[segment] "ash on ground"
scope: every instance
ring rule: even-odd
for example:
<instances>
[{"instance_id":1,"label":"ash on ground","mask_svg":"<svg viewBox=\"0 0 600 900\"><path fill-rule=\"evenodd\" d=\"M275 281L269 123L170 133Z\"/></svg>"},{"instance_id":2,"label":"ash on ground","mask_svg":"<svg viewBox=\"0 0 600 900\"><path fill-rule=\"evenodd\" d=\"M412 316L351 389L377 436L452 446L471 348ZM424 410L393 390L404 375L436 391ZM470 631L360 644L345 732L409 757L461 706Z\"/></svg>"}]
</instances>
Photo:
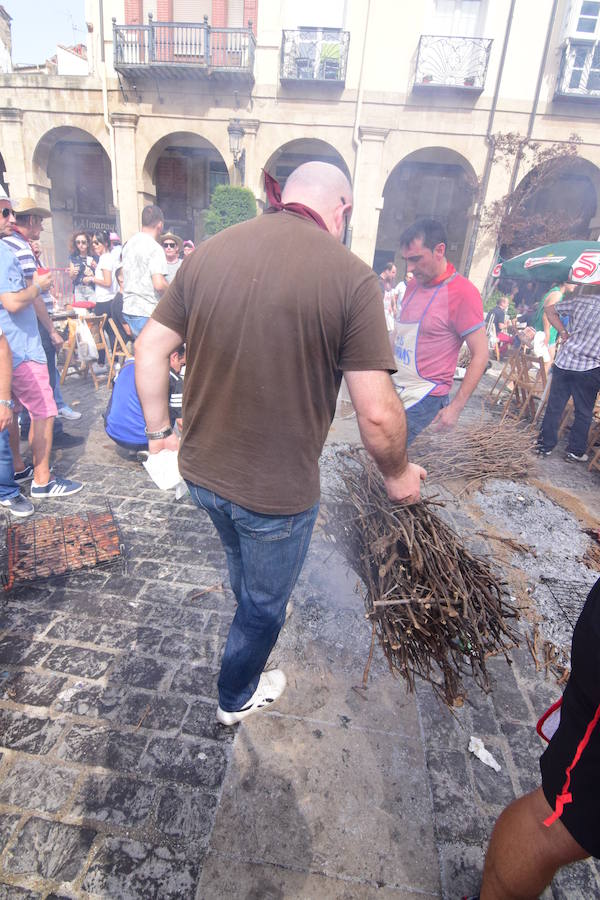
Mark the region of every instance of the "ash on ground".
<instances>
[{"instance_id":1,"label":"ash on ground","mask_svg":"<svg viewBox=\"0 0 600 900\"><path fill-rule=\"evenodd\" d=\"M568 662L573 629L588 593L599 575L584 564L583 558L590 545L590 541L575 516L549 498L541 491L529 485L501 480L492 480L472 498L487 520L500 531L531 547L535 553L519 552L512 553L511 564L525 575L535 607L541 635L556 645Z\"/></svg>"}]
</instances>

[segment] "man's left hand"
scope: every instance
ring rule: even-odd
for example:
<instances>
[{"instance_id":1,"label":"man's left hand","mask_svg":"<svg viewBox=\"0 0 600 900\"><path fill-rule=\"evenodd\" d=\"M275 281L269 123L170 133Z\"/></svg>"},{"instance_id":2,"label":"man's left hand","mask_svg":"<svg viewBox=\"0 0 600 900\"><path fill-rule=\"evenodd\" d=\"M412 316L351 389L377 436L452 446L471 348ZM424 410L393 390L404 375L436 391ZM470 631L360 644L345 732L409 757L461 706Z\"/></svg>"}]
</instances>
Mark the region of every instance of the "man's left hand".
<instances>
[{"instance_id":1,"label":"man's left hand","mask_svg":"<svg viewBox=\"0 0 600 900\"><path fill-rule=\"evenodd\" d=\"M1 432L8 428L12 422L13 416L13 410L3 404L0 404L0 432Z\"/></svg>"},{"instance_id":2,"label":"man's left hand","mask_svg":"<svg viewBox=\"0 0 600 900\"><path fill-rule=\"evenodd\" d=\"M62 337L56 329L53 329L49 334L51 342L54 348L57 352L63 347L64 341Z\"/></svg>"},{"instance_id":3,"label":"man's left hand","mask_svg":"<svg viewBox=\"0 0 600 900\"><path fill-rule=\"evenodd\" d=\"M173 433L165 438L158 440L149 440L149 454L155 454L165 449L179 451L179 438Z\"/></svg>"},{"instance_id":4,"label":"man's left hand","mask_svg":"<svg viewBox=\"0 0 600 900\"><path fill-rule=\"evenodd\" d=\"M457 425L461 410L457 409L451 402L449 405L441 409L431 423L431 429L434 431L448 431L453 429Z\"/></svg>"}]
</instances>

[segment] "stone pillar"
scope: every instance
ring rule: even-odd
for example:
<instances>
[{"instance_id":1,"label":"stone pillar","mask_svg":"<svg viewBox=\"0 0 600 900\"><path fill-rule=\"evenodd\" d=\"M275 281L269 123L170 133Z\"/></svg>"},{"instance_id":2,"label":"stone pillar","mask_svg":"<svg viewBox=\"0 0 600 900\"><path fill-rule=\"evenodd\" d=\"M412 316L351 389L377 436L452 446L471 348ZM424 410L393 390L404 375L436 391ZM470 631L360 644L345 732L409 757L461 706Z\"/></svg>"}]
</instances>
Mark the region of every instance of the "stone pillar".
<instances>
[{"instance_id":1,"label":"stone pillar","mask_svg":"<svg viewBox=\"0 0 600 900\"><path fill-rule=\"evenodd\" d=\"M113 113L111 117L115 138L115 159L111 162L117 168L115 173L117 192L117 197L113 198L113 202L118 208L122 241L126 240L140 229L138 202L138 184L136 160L136 130L138 119L138 115L127 113Z\"/></svg>"},{"instance_id":2,"label":"stone pillar","mask_svg":"<svg viewBox=\"0 0 600 900\"><path fill-rule=\"evenodd\" d=\"M389 133L389 129L365 126L360 128L361 143L359 164L355 173L355 182L353 186L354 200L354 211L352 219L352 251L371 266L373 262L381 207L383 156L384 143Z\"/></svg>"},{"instance_id":3,"label":"stone pillar","mask_svg":"<svg viewBox=\"0 0 600 900\"><path fill-rule=\"evenodd\" d=\"M245 133L243 141L243 147L245 151L245 186L249 188L257 198L262 196L262 171L256 154L257 134L260 123L258 120L240 120L240 123L244 129Z\"/></svg>"},{"instance_id":4,"label":"stone pillar","mask_svg":"<svg viewBox=\"0 0 600 900\"><path fill-rule=\"evenodd\" d=\"M16 200L27 195L31 176L27 171L26 164L27 156L25 152L23 140L23 114L22 110L9 107L0 109L0 149L6 168L5 177L9 187L10 197Z\"/></svg>"}]
</instances>

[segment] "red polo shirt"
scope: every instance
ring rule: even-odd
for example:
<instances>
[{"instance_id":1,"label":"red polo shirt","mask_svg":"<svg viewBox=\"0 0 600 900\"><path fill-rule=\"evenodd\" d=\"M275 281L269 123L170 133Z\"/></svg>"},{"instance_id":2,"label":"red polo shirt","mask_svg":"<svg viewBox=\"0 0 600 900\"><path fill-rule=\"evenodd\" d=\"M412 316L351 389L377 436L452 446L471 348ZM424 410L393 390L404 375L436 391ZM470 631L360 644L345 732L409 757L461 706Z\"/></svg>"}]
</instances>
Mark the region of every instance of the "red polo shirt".
<instances>
[{"instance_id":1,"label":"red polo shirt","mask_svg":"<svg viewBox=\"0 0 600 900\"><path fill-rule=\"evenodd\" d=\"M420 322L416 356L417 369L422 377L439 383L431 393L438 396L448 394L452 386L459 352L465 337L470 333L484 326L482 297L476 287L466 278L458 274L449 280L456 270L449 262L446 270L437 280L422 286L413 279L407 288L403 298L399 318L400 323ZM434 293L439 286L438 292L430 305Z\"/></svg>"}]
</instances>

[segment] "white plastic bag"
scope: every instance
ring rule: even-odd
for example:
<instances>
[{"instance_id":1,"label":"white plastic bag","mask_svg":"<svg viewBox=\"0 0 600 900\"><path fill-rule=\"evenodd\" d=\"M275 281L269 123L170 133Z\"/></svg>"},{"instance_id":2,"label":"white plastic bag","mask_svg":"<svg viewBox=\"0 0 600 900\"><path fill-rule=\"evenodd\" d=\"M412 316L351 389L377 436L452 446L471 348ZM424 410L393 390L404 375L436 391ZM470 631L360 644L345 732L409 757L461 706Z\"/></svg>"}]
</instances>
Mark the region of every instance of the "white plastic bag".
<instances>
[{"instance_id":1,"label":"white plastic bag","mask_svg":"<svg viewBox=\"0 0 600 900\"><path fill-rule=\"evenodd\" d=\"M98 350L89 327L83 318L77 319L76 330L76 339L77 351L79 358L82 362L92 362L98 360Z\"/></svg>"}]
</instances>

